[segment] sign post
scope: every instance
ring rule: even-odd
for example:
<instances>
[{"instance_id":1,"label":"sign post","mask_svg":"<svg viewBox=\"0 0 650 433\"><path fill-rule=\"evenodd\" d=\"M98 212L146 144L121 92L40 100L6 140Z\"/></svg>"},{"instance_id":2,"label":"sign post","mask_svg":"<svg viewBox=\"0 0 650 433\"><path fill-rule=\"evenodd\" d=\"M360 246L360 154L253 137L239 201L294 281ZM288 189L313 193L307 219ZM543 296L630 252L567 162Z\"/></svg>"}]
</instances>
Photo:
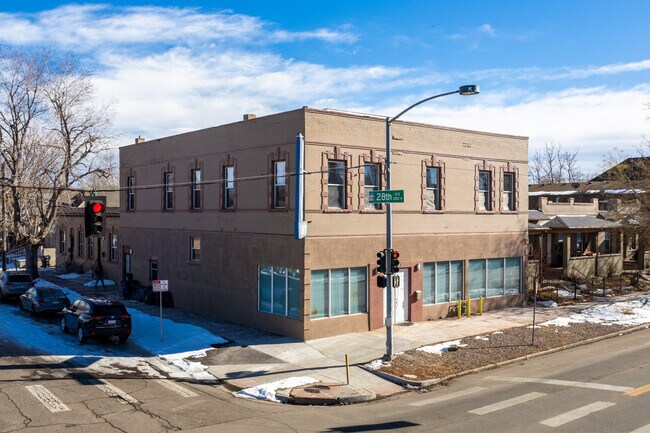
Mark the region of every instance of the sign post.
<instances>
[{"instance_id":1,"label":"sign post","mask_svg":"<svg viewBox=\"0 0 650 433\"><path fill-rule=\"evenodd\" d=\"M153 292L159 293L160 307L160 341L163 342L163 331L162 310L162 292L168 292L169 290L168 280L152 280L152 286Z\"/></svg>"}]
</instances>

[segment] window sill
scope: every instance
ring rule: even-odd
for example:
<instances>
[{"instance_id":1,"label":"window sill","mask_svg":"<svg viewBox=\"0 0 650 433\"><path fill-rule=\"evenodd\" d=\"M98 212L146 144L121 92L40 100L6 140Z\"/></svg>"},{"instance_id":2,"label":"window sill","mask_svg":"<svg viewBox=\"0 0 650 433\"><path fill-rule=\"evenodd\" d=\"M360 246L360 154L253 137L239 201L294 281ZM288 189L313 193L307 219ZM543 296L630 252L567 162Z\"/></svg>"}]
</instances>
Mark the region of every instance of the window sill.
<instances>
[{"instance_id":1,"label":"window sill","mask_svg":"<svg viewBox=\"0 0 650 433\"><path fill-rule=\"evenodd\" d=\"M236 212L236 209L234 208L221 208L220 210L223 212Z\"/></svg>"},{"instance_id":2,"label":"window sill","mask_svg":"<svg viewBox=\"0 0 650 433\"><path fill-rule=\"evenodd\" d=\"M285 213L289 212L289 209L285 207L283 208L277 208L273 207L268 209L269 212L274 212Z\"/></svg>"},{"instance_id":3,"label":"window sill","mask_svg":"<svg viewBox=\"0 0 650 433\"><path fill-rule=\"evenodd\" d=\"M508 214L512 215L515 214L519 214L519 211L515 210L503 210L499 213L504 214Z\"/></svg>"},{"instance_id":4,"label":"window sill","mask_svg":"<svg viewBox=\"0 0 650 433\"><path fill-rule=\"evenodd\" d=\"M352 212L351 209L344 209L332 208L328 208L322 211L325 213L350 213Z\"/></svg>"},{"instance_id":5,"label":"window sill","mask_svg":"<svg viewBox=\"0 0 650 433\"><path fill-rule=\"evenodd\" d=\"M192 212L202 212L203 210L203 208L190 208L189 211Z\"/></svg>"},{"instance_id":6,"label":"window sill","mask_svg":"<svg viewBox=\"0 0 650 433\"><path fill-rule=\"evenodd\" d=\"M360 313L355 313L332 316L324 317L312 318L310 315L310 320L314 320L319 321L317 320L333 319L349 317L352 316L365 315L369 314L367 312L364 312Z\"/></svg>"},{"instance_id":7,"label":"window sill","mask_svg":"<svg viewBox=\"0 0 650 433\"><path fill-rule=\"evenodd\" d=\"M201 264L201 262L199 261L194 261L190 260L189 262L188 260L188 265L193 266L200 266Z\"/></svg>"},{"instance_id":8,"label":"window sill","mask_svg":"<svg viewBox=\"0 0 650 433\"><path fill-rule=\"evenodd\" d=\"M424 214L444 214L446 210L442 209L425 209L421 211Z\"/></svg>"},{"instance_id":9,"label":"window sill","mask_svg":"<svg viewBox=\"0 0 650 433\"><path fill-rule=\"evenodd\" d=\"M385 214L386 212L386 210L382 209L364 209L360 210L360 213L365 214Z\"/></svg>"},{"instance_id":10,"label":"window sill","mask_svg":"<svg viewBox=\"0 0 650 433\"><path fill-rule=\"evenodd\" d=\"M492 215L496 214L496 211L478 210L474 212L478 215Z\"/></svg>"},{"instance_id":11,"label":"window sill","mask_svg":"<svg viewBox=\"0 0 650 433\"><path fill-rule=\"evenodd\" d=\"M271 312L258 309L257 311L260 313L268 314L272 316L294 320L300 320L300 318L293 317L288 315L284 315Z\"/></svg>"}]
</instances>

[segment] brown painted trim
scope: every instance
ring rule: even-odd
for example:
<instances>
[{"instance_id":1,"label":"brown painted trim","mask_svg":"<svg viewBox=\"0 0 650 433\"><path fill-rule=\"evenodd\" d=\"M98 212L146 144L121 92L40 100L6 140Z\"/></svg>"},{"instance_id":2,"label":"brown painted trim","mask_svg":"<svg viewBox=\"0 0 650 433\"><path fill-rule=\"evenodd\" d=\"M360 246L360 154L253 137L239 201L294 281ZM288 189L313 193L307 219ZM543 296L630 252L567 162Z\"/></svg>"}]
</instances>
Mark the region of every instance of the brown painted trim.
<instances>
[{"instance_id":1,"label":"brown painted trim","mask_svg":"<svg viewBox=\"0 0 650 433\"><path fill-rule=\"evenodd\" d=\"M379 181L379 189L381 190L386 183L385 156L381 154L375 149L370 149L370 153L364 153L359 156L359 161L358 174L359 180L358 184L359 192L357 196L358 198L358 208L361 213L386 213L386 205L382 204L378 210L375 207L365 208L365 169L364 164L369 163L378 165Z\"/></svg>"},{"instance_id":2,"label":"brown painted trim","mask_svg":"<svg viewBox=\"0 0 650 433\"><path fill-rule=\"evenodd\" d=\"M335 146L333 150L322 152L321 187L321 210L324 212L344 213L353 211L352 200L352 155L348 152L343 152L340 146ZM346 209L333 208L331 210L328 206L328 181L329 161L343 161L345 164L345 181L346 179L345 192L346 195L345 200Z\"/></svg>"}]
</instances>

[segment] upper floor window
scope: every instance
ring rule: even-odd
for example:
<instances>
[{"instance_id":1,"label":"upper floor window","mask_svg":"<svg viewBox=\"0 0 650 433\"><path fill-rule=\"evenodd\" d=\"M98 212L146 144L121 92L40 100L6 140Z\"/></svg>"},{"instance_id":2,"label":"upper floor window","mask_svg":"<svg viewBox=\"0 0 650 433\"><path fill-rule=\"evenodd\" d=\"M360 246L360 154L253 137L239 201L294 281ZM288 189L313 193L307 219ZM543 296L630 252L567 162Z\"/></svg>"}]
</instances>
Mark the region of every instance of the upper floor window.
<instances>
[{"instance_id":1,"label":"upper floor window","mask_svg":"<svg viewBox=\"0 0 650 433\"><path fill-rule=\"evenodd\" d=\"M163 209L165 210L169 210L173 209L173 196L174 192L173 185L173 172L165 172L164 175L164 186Z\"/></svg>"},{"instance_id":2,"label":"upper floor window","mask_svg":"<svg viewBox=\"0 0 650 433\"><path fill-rule=\"evenodd\" d=\"M126 209L129 210L134 210L135 208L135 199L134 178L133 176L129 176L128 178L127 176L127 192Z\"/></svg>"},{"instance_id":3,"label":"upper floor window","mask_svg":"<svg viewBox=\"0 0 650 433\"><path fill-rule=\"evenodd\" d=\"M191 209L201 209L201 169L195 169L191 171Z\"/></svg>"},{"instance_id":4,"label":"upper floor window","mask_svg":"<svg viewBox=\"0 0 650 433\"><path fill-rule=\"evenodd\" d=\"M503 186L503 209L507 211L516 211L515 202L515 178L514 173L504 173Z\"/></svg>"},{"instance_id":5,"label":"upper floor window","mask_svg":"<svg viewBox=\"0 0 650 433\"><path fill-rule=\"evenodd\" d=\"M380 171L380 165L372 163L365 163L364 166L364 198L365 202L364 207L367 209L381 209L381 204L373 204L369 203L369 191L375 191L380 189L380 179L379 175Z\"/></svg>"},{"instance_id":6,"label":"upper floor window","mask_svg":"<svg viewBox=\"0 0 650 433\"><path fill-rule=\"evenodd\" d=\"M274 178L273 201L273 208L286 208L286 161L275 161L274 164Z\"/></svg>"},{"instance_id":7,"label":"upper floor window","mask_svg":"<svg viewBox=\"0 0 650 433\"><path fill-rule=\"evenodd\" d=\"M328 161L328 207L333 208L346 209L346 200L345 161Z\"/></svg>"},{"instance_id":8,"label":"upper floor window","mask_svg":"<svg viewBox=\"0 0 650 433\"><path fill-rule=\"evenodd\" d=\"M478 199L478 209L484 211L492 211L491 200L491 171L479 171Z\"/></svg>"},{"instance_id":9,"label":"upper floor window","mask_svg":"<svg viewBox=\"0 0 650 433\"><path fill-rule=\"evenodd\" d=\"M426 209L441 210L440 189L440 167L426 167Z\"/></svg>"},{"instance_id":10,"label":"upper floor window","mask_svg":"<svg viewBox=\"0 0 650 433\"><path fill-rule=\"evenodd\" d=\"M201 253L201 242L199 237L190 237L190 246L189 257L190 261L200 261Z\"/></svg>"},{"instance_id":11,"label":"upper floor window","mask_svg":"<svg viewBox=\"0 0 650 433\"><path fill-rule=\"evenodd\" d=\"M109 261L113 261L113 262L117 261L117 234L113 233L109 233Z\"/></svg>"},{"instance_id":12,"label":"upper floor window","mask_svg":"<svg viewBox=\"0 0 650 433\"><path fill-rule=\"evenodd\" d=\"M224 182L223 205L223 209L234 209L235 205L235 185L234 166L225 166L224 169Z\"/></svg>"}]
</instances>

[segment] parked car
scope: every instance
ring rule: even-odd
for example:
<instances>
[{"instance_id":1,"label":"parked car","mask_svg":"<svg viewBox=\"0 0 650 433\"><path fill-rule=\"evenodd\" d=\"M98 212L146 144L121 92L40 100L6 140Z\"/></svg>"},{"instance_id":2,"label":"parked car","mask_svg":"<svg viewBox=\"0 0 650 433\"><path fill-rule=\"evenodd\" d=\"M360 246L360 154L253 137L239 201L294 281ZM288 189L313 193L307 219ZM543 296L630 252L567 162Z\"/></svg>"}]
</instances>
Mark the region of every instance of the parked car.
<instances>
[{"instance_id":1,"label":"parked car","mask_svg":"<svg viewBox=\"0 0 650 433\"><path fill-rule=\"evenodd\" d=\"M30 288L34 286L34 282L29 274L16 272L2 272L0 275L0 301L12 298L17 298Z\"/></svg>"},{"instance_id":2,"label":"parked car","mask_svg":"<svg viewBox=\"0 0 650 433\"><path fill-rule=\"evenodd\" d=\"M28 310L33 313L56 312L61 312L64 307L69 305L69 301L64 292L59 288L47 286L41 286L39 287L33 287L29 289L20 296L19 303L19 307L24 310Z\"/></svg>"},{"instance_id":3,"label":"parked car","mask_svg":"<svg viewBox=\"0 0 650 433\"><path fill-rule=\"evenodd\" d=\"M85 297L78 299L70 306L63 309L63 313L61 321L61 328L63 332L72 331L76 333L79 343L85 343L89 338L99 336L118 336L120 341L123 342L127 340L131 332L131 316L122 302L106 297Z\"/></svg>"}]
</instances>

